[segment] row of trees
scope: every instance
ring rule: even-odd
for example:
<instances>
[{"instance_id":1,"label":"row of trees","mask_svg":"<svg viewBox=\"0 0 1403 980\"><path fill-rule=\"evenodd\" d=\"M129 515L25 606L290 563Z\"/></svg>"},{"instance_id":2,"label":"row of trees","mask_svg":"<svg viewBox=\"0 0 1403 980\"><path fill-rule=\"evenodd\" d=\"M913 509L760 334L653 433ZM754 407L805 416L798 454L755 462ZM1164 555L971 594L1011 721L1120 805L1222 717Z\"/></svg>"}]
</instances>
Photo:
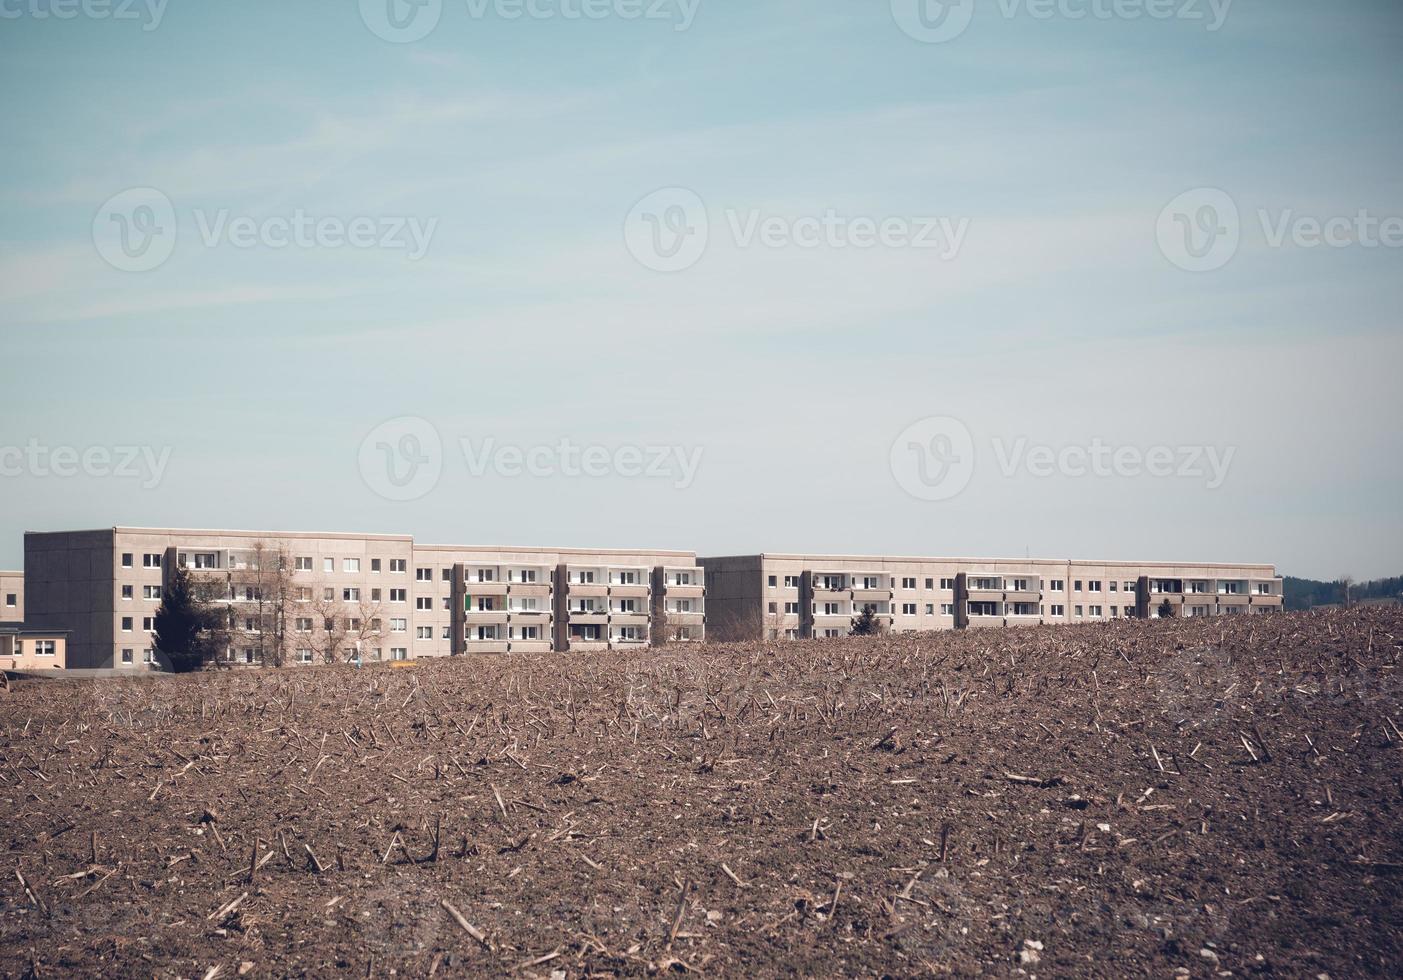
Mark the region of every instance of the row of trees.
<instances>
[{"instance_id":1,"label":"row of trees","mask_svg":"<svg viewBox=\"0 0 1403 980\"><path fill-rule=\"evenodd\" d=\"M153 641L175 672L198 670L231 654L243 653L258 666L281 667L300 649L310 650L315 661L332 663L353 659L357 652L376 648L384 635L380 605L362 598L353 605L324 590L319 594L294 582L292 558L285 549L258 542L238 568L227 569L217 576L205 576L181 566L171 569L154 622Z\"/></svg>"}]
</instances>

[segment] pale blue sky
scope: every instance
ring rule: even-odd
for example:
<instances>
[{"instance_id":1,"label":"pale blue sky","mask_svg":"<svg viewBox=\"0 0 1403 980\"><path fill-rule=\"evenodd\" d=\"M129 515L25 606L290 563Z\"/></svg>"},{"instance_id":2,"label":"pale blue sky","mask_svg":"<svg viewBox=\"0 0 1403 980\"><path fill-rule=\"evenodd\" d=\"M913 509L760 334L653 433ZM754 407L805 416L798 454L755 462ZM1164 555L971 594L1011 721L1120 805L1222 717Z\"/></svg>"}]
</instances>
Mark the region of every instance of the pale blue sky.
<instances>
[{"instance_id":1,"label":"pale blue sky","mask_svg":"<svg viewBox=\"0 0 1403 980\"><path fill-rule=\"evenodd\" d=\"M143 447L170 454L158 481L98 472L65 477L0 455L0 568L21 565L23 530L137 524L406 532L434 542L680 547L711 555L765 550L1275 561L1286 574L1375 576L1403 571L1402 456L1403 248L1273 246L1267 231L1283 218L1403 217L1403 8L1390 0L1234 0L1217 32L1198 20L1043 19L1015 0L980 2L968 31L942 44L903 33L887 0L700 0L694 21L505 17L489 1L445 0L436 29L416 43L390 43L369 30L356 2L168 2L157 23L140 0L131 19L43 18L53 0L0 0L4 224L0 231L0 447ZM474 475L457 445L460 439L514 445L674 446L703 455L694 480ZM820 217L830 210L852 217L964 220L968 231L953 259L914 248L740 247L726 213ZM222 212L261 221L301 211L317 217L436 222L421 260L392 249L206 246L199 225ZM1234 453L1220 487L1195 477L1005 473L998 454L1020 443L1052 447L1202 447ZM666 186L688 188L705 201L712 238L699 263L669 275L643 267L625 246L624 221L640 198ZM1241 211L1242 245L1225 268L1193 274L1162 255L1156 224L1170 200L1201 186L1226 190ZM134 186L159 189L173 204L179 234L169 261L146 273L113 268L93 241L95 217L108 199ZM969 486L952 500L917 500L893 471L891 445L911 423L933 415L961 420L976 446ZM441 479L413 501L389 501L365 478L357 454L371 430L401 415L426 419L445 441ZM557 15L580 0L538 0ZM1059 0L1062 10L1090 9L1096 0Z\"/></svg>"}]
</instances>

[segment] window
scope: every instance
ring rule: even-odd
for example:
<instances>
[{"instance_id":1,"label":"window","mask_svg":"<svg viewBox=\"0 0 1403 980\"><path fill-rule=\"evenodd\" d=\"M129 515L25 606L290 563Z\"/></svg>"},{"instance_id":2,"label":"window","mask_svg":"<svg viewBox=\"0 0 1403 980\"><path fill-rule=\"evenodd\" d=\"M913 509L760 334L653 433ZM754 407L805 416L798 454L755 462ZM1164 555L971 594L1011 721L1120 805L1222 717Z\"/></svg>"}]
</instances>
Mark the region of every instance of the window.
<instances>
[{"instance_id":1,"label":"window","mask_svg":"<svg viewBox=\"0 0 1403 980\"><path fill-rule=\"evenodd\" d=\"M295 571L307 571L309 572L313 570L313 559L309 556L296 556L294 562Z\"/></svg>"},{"instance_id":2,"label":"window","mask_svg":"<svg viewBox=\"0 0 1403 980\"><path fill-rule=\"evenodd\" d=\"M1083 605L1075 605L1074 608L1074 613L1076 617L1083 617Z\"/></svg>"},{"instance_id":3,"label":"window","mask_svg":"<svg viewBox=\"0 0 1403 980\"><path fill-rule=\"evenodd\" d=\"M523 569L520 572L519 582L524 583L537 583L537 571L533 569Z\"/></svg>"},{"instance_id":4,"label":"window","mask_svg":"<svg viewBox=\"0 0 1403 980\"><path fill-rule=\"evenodd\" d=\"M153 648L147 648L143 650L143 662L146 664L151 664L155 662L155 653Z\"/></svg>"},{"instance_id":5,"label":"window","mask_svg":"<svg viewBox=\"0 0 1403 980\"><path fill-rule=\"evenodd\" d=\"M133 562L134 557L132 553L123 553L121 557L121 567L126 568L132 568L134 561Z\"/></svg>"},{"instance_id":6,"label":"window","mask_svg":"<svg viewBox=\"0 0 1403 980\"><path fill-rule=\"evenodd\" d=\"M159 601L162 597L162 587L159 585L145 585L143 588L143 599Z\"/></svg>"},{"instance_id":7,"label":"window","mask_svg":"<svg viewBox=\"0 0 1403 980\"><path fill-rule=\"evenodd\" d=\"M1269 583L1256 583L1256 593L1260 595L1270 595L1271 593Z\"/></svg>"},{"instance_id":8,"label":"window","mask_svg":"<svg viewBox=\"0 0 1403 980\"><path fill-rule=\"evenodd\" d=\"M129 584L121 586L121 598L124 600L129 600L133 599L134 593L134 586Z\"/></svg>"},{"instance_id":9,"label":"window","mask_svg":"<svg viewBox=\"0 0 1403 980\"><path fill-rule=\"evenodd\" d=\"M1110 581L1108 584L1109 591L1113 593L1118 592L1118 583L1115 581Z\"/></svg>"},{"instance_id":10,"label":"window","mask_svg":"<svg viewBox=\"0 0 1403 980\"><path fill-rule=\"evenodd\" d=\"M1083 584L1082 580L1075 580L1074 585L1074 589L1077 593L1083 591Z\"/></svg>"},{"instance_id":11,"label":"window","mask_svg":"<svg viewBox=\"0 0 1403 980\"><path fill-rule=\"evenodd\" d=\"M37 656L56 656L56 641L40 639L35 641L34 648L34 654Z\"/></svg>"},{"instance_id":12,"label":"window","mask_svg":"<svg viewBox=\"0 0 1403 980\"><path fill-rule=\"evenodd\" d=\"M1029 591L1029 580L1025 578L1017 578L1012 581L1012 591L1019 592L1025 592Z\"/></svg>"},{"instance_id":13,"label":"window","mask_svg":"<svg viewBox=\"0 0 1403 980\"><path fill-rule=\"evenodd\" d=\"M431 611L433 607L432 602L432 597L416 597L416 609L420 610Z\"/></svg>"},{"instance_id":14,"label":"window","mask_svg":"<svg viewBox=\"0 0 1403 980\"><path fill-rule=\"evenodd\" d=\"M1117 618L1119 611L1119 607L1114 605L1110 607L1110 618Z\"/></svg>"},{"instance_id":15,"label":"window","mask_svg":"<svg viewBox=\"0 0 1403 980\"><path fill-rule=\"evenodd\" d=\"M902 589L913 590L917 588L917 580L913 577L904 577L902 580Z\"/></svg>"},{"instance_id":16,"label":"window","mask_svg":"<svg viewBox=\"0 0 1403 980\"><path fill-rule=\"evenodd\" d=\"M390 573L405 573L407 570L407 559L390 559ZM392 647L392 656L395 650Z\"/></svg>"},{"instance_id":17,"label":"window","mask_svg":"<svg viewBox=\"0 0 1403 980\"><path fill-rule=\"evenodd\" d=\"M1090 580L1088 583L1088 591L1091 592L1098 593L1102 591L1102 582L1099 580Z\"/></svg>"},{"instance_id":18,"label":"window","mask_svg":"<svg viewBox=\"0 0 1403 980\"><path fill-rule=\"evenodd\" d=\"M925 578L925 590L933 590L934 586L934 578Z\"/></svg>"},{"instance_id":19,"label":"window","mask_svg":"<svg viewBox=\"0 0 1403 980\"><path fill-rule=\"evenodd\" d=\"M638 584L638 574L634 571L620 571L618 575L619 584L628 585L634 585Z\"/></svg>"},{"instance_id":20,"label":"window","mask_svg":"<svg viewBox=\"0 0 1403 980\"><path fill-rule=\"evenodd\" d=\"M121 618L121 630L124 632L131 632L133 628L133 617L128 616Z\"/></svg>"},{"instance_id":21,"label":"window","mask_svg":"<svg viewBox=\"0 0 1403 980\"><path fill-rule=\"evenodd\" d=\"M372 588L370 591L370 598L372 602L381 602L382 590L378 588Z\"/></svg>"},{"instance_id":22,"label":"window","mask_svg":"<svg viewBox=\"0 0 1403 980\"><path fill-rule=\"evenodd\" d=\"M1123 591L1127 593L1132 593L1137 590L1137 586L1135 582L1123 582Z\"/></svg>"},{"instance_id":23,"label":"window","mask_svg":"<svg viewBox=\"0 0 1403 980\"><path fill-rule=\"evenodd\" d=\"M787 575L784 578L784 586L787 588L797 588L799 585L799 576Z\"/></svg>"},{"instance_id":24,"label":"window","mask_svg":"<svg viewBox=\"0 0 1403 980\"><path fill-rule=\"evenodd\" d=\"M154 628L154 617L150 616L143 617L143 630L150 633Z\"/></svg>"},{"instance_id":25,"label":"window","mask_svg":"<svg viewBox=\"0 0 1403 980\"><path fill-rule=\"evenodd\" d=\"M313 626L313 620L309 617L299 617L295 619L295 628L297 632L311 633Z\"/></svg>"},{"instance_id":26,"label":"window","mask_svg":"<svg viewBox=\"0 0 1403 980\"><path fill-rule=\"evenodd\" d=\"M373 573L380 573L382 570L382 561L378 558L372 558L370 561L370 571Z\"/></svg>"},{"instance_id":27,"label":"window","mask_svg":"<svg viewBox=\"0 0 1403 980\"><path fill-rule=\"evenodd\" d=\"M158 553L145 553L143 556L143 567L150 568L162 568L162 556Z\"/></svg>"},{"instance_id":28,"label":"window","mask_svg":"<svg viewBox=\"0 0 1403 980\"><path fill-rule=\"evenodd\" d=\"M769 575L767 585L771 588L775 588L777 585L777 575Z\"/></svg>"},{"instance_id":29,"label":"window","mask_svg":"<svg viewBox=\"0 0 1403 980\"><path fill-rule=\"evenodd\" d=\"M1089 608L1089 614L1093 617L1101 617L1103 614L1103 607L1099 605L1091 605Z\"/></svg>"},{"instance_id":30,"label":"window","mask_svg":"<svg viewBox=\"0 0 1403 980\"><path fill-rule=\"evenodd\" d=\"M335 559L328 557L323 559L323 571L326 573L333 573L335 570Z\"/></svg>"},{"instance_id":31,"label":"window","mask_svg":"<svg viewBox=\"0 0 1403 980\"><path fill-rule=\"evenodd\" d=\"M845 586L844 576L839 575L824 575L821 579L821 588L828 591L837 591L842 590Z\"/></svg>"},{"instance_id":32,"label":"window","mask_svg":"<svg viewBox=\"0 0 1403 980\"><path fill-rule=\"evenodd\" d=\"M1053 579L1049 583L1049 591L1056 592L1061 592L1065 591L1065 580Z\"/></svg>"},{"instance_id":33,"label":"window","mask_svg":"<svg viewBox=\"0 0 1403 980\"><path fill-rule=\"evenodd\" d=\"M122 664L133 664L133 649L121 649L121 660Z\"/></svg>"},{"instance_id":34,"label":"window","mask_svg":"<svg viewBox=\"0 0 1403 980\"><path fill-rule=\"evenodd\" d=\"M767 611L771 614L777 614L778 610L778 603L773 601L768 602L768 607Z\"/></svg>"},{"instance_id":35,"label":"window","mask_svg":"<svg viewBox=\"0 0 1403 980\"><path fill-rule=\"evenodd\" d=\"M693 585L693 573L684 571L676 573L675 578L675 584L680 585Z\"/></svg>"},{"instance_id":36,"label":"window","mask_svg":"<svg viewBox=\"0 0 1403 980\"><path fill-rule=\"evenodd\" d=\"M925 603L925 615L930 616L935 615L935 603Z\"/></svg>"},{"instance_id":37,"label":"window","mask_svg":"<svg viewBox=\"0 0 1403 980\"><path fill-rule=\"evenodd\" d=\"M432 572L432 568L416 568L416 581L428 582L433 580Z\"/></svg>"},{"instance_id":38,"label":"window","mask_svg":"<svg viewBox=\"0 0 1403 980\"><path fill-rule=\"evenodd\" d=\"M1065 617L1065 606L1061 604L1052 604L1050 607L1052 617Z\"/></svg>"},{"instance_id":39,"label":"window","mask_svg":"<svg viewBox=\"0 0 1403 980\"><path fill-rule=\"evenodd\" d=\"M951 578L940 578L940 590L953 590L955 587L955 579Z\"/></svg>"},{"instance_id":40,"label":"window","mask_svg":"<svg viewBox=\"0 0 1403 980\"><path fill-rule=\"evenodd\" d=\"M303 587L298 587L295 594L296 601L303 602L308 602L312 601L313 595L311 588Z\"/></svg>"},{"instance_id":41,"label":"window","mask_svg":"<svg viewBox=\"0 0 1403 980\"><path fill-rule=\"evenodd\" d=\"M400 603L407 602L407 590L403 588L391 588L389 591L389 601L393 603Z\"/></svg>"},{"instance_id":42,"label":"window","mask_svg":"<svg viewBox=\"0 0 1403 980\"><path fill-rule=\"evenodd\" d=\"M521 639L526 640L535 640L539 639L539 627L535 626L525 626L519 628L519 634Z\"/></svg>"},{"instance_id":43,"label":"window","mask_svg":"<svg viewBox=\"0 0 1403 980\"><path fill-rule=\"evenodd\" d=\"M416 628L416 638L419 640L431 640L433 636L432 626L421 626Z\"/></svg>"},{"instance_id":44,"label":"window","mask_svg":"<svg viewBox=\"0 0 1403 980\"><path fill-rule=\"evenodd\" d=\"M839 603L828 602L823 604L824 615L840 615L841 613Z\"/></svg>"},{"instance_id":45,"label":"window","mask_svg":"<svg viewBox=\"0 0 1403 980\"><path fill-rule=\"evenodd\" d=\"M335 589L331 587L325 587L323 590L323 601L330 602L335 600Z\"/></svg>"},{"instance_id":46,"label":"window","mask_svg":"<svg viewBox=\"0 0 1403 980\"><path fill-rule=\"evenodd\" d=\"M917 615L917 603L902 603L902 615L913 616Z\"/></svg>"},{"instance_id":47,"label":"window","mask_svg":"<svg viewBox=\"0 0 1403 980\"><path fill-rule=\"evenodd\" d=\"M390 651L390 659L396 661L406 661L408 658L408 652L407 648L394 648L392 647Z\"/></svg>"},{"instance_id":48,"label":"window","mask_svg":"<svg viewBox=\"0 0 1403 980\"><path fill-rule=\"evenodd\" d=\"M940 605L940 614L943 616L954 616L954 604L945 603Z\"/></svg>"},{"instance_id":49,"label":"window","mask_svg":"<svg viewBox=\"0 0 1403 980\"><path fill-rule=\"evenodd\" d=\"M618 599L618 611L621 613L627 613L631 614L637 612L637 600L630 598Z\"/></svg>"},{"instance_id":50,"label":"window","mask_svg":"<svg viewBox=\"0 0 1403 980\"><path fill-rule=\"evenodd\" d=\"M992 601L971 601L969 604L969 615L972 617L997 616L999 603Z\"/></svg>"},{"instance_id":51,"label":"window","mask_svg":"<svg viewBox=\"0 0 1403 980\"><path fill-rule=\"evenodd\" d=\"M799 614L799 602L786 602L784 605L784 610L786 614Z\"/></svg>"},{"instance_id":52,"label":"window","mask_svg":"<svg viewBox=\"0 0 1403 980\"><path fill-rule=\"evenodd\" d=\"M359 602L361 597L361 589L357 587L348 587L343 589L343 601L350 602Z\"/></svg>"},{"instance_id":53,"label":"window","mask_svg":"<svg viewBox=\"0 0 1403 980\"><path fill-rule=\"evenodd\" d=\"M348 573L359 573L361 570L361 562L359 558L345 558L343 561L342 571Z\"/></svg>"},{"instance_id":54,"label":"window","mask_svg":"<svg viewBox=\"0 0 1403 980\"><path fill-rule=\"evenodd\" d=\"M578 571L576 579L577 584L593 584L595 581L595 571Z\"/></svg>"},{"instance_id":55,"label":"window","mask_svg":"<svg viewBox=\"0 0 1403 980\"><path fill-rule=\"evenodd\" d=\"M306 664L311 664L313 661L313 651L310 649L303 648L298 650L297 651L297 659L299 663Z\"/></svg>"},{"instance_id":56,"label":"window","mask_svg":"<svg viewBox=\"0 0 1403 980\"><path fill-rule=\"evenodd\" d=\"M390 623L390 628L391 632L402 633L407 631L407 619L403 618L391 618Z\"/></svg>"},{"instance_id":57,"label":"window","mask_svg":"<svg viewBox=\"0 0 1403 980\"><path fill-rule=\"evenodd\" d=\"M5 597L5 605L12 608L17 606L17 594L13 593L7 593Z\"/></svg>"}]
</instances>

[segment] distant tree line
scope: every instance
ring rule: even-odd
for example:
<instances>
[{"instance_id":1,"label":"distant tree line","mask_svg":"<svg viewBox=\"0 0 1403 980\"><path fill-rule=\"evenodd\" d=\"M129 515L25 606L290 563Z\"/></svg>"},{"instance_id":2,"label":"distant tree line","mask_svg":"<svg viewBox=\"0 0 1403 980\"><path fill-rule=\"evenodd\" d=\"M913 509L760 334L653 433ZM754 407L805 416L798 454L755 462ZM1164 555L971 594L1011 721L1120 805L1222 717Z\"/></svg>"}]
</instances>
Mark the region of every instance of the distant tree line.
<instances>
[{"instance_id":1,"label":"distant tree line","mask_svg":"<svg viewBox=\"0 0 1403 980\"><path fill-rule=\"evenodd\" d=\"M1393 577L1364 582L1355 582L1347 576L1330 582L1285 576L1284 581L1284 604L1287 611L1305 610L1320 605L1340 605L1388 598L1397 599L1403 596L1403 577Z\"/></svg>"}]
</instances>

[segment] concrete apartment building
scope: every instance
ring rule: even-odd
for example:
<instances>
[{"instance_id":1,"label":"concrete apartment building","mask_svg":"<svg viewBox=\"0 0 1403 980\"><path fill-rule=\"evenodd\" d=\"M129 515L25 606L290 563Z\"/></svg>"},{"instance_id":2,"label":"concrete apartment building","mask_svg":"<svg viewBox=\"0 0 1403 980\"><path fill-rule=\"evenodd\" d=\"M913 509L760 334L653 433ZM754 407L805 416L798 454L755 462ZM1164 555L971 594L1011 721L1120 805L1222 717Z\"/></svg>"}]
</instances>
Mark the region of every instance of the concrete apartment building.
<instances>
[{"instance_id":1,"label":"concrete apartment building","mask_svg":"<svg viewBox=\"0 0 1403 980\"><path fill-rule=\"evenodd\" d=\"M1158 616L1165 601L1177 617L1280 611L1283 599L1282 582L1272 565L1183 564L1052 560L1004 560L763 554L699 559L704 568L710 637L717 640L832 637L848 634L852 618L870 605L885 630L896 632L1044 624L1065 624Z\"/></svg>"},{"instance_id":2,"label":"concrete apartment building","mask_svg":"<svg viewBox=\"0 0 1403 980\"><path fill-rule=\"evenodd\" d=\"M69 667L143 668L159 661L150 636L163 590L174 567L185 567L232 613L227 658L237 663L260 663L278 653L269 649L273 610L282 606L287 626L281 661L310 663L351 660L404 660L461 654L626 649L658 642L703 640L705 603L701 571L692 552L555 549L420 545L411 536L115 527L101 530L26 533L24 574L27 626L71 630L66 655Z\"/></svg>"},{"instance_id":3,"label":"concrete apartment building","mask_svg":"<svg viewBox=\"0 0 1403 980\"><path fill-rule=\"evenodd\" d=\"M24 577L23 572L0 571L0 623L17 623L24 621Z\"/></svg>"}]
</instances>

